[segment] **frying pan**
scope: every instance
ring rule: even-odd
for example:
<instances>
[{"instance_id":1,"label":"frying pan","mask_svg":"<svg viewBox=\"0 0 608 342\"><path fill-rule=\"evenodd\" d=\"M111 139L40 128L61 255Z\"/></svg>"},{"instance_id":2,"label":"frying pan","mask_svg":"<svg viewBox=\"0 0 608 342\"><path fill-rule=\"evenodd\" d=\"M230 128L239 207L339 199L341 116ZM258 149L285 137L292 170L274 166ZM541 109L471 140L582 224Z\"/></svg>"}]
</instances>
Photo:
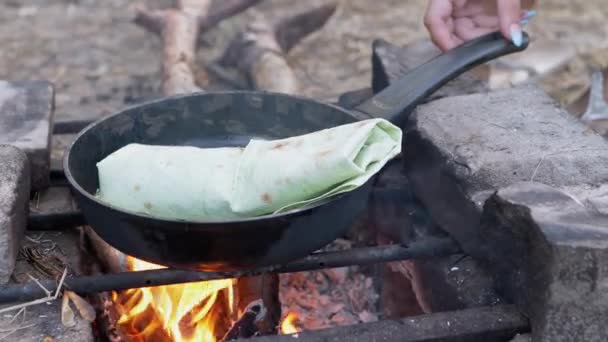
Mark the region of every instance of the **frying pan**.
<instances>
[{"instance_id":1,"label":"frying pan","mask_svg":"<svg viewBox=\"0 0 608 342\"><path fill-rule=\"evenodd\" d=\"M384 118L403 128L410 113L422 100L447 82L470 68L495 58L525 49L530 41L524 33L524 43L518 48L498 33L492 33L476 39L438 56L410 72L400 80L352 110L348 110L302 97L255 91L234 91L180 95L134 106L93 123L80 132L66 152L64 159L64 169L75 199L87 222L102 239L124 253L149 262L174 268L208 271L234 271L285 263L305 256L329 243L346 232L365 208L374 178L354 191L333 198L315 206L286 213L243 219L197 222L161 219L123 210L98 200L95 196L98 185L97 163L113 152L131 143L159 145L186 145L207 148L245 146L251 138L276 139L309 133L373 117Z\"/></svg>"}]
</instances>

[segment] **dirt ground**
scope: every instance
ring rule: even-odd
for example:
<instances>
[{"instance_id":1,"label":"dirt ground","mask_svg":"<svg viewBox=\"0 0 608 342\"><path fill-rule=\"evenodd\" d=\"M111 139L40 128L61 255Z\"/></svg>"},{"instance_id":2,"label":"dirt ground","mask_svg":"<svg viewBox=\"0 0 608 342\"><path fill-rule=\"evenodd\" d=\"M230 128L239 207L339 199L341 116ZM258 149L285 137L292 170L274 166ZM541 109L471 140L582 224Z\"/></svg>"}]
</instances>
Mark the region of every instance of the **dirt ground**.
<instances>
[{"instance_id":1,"label":"dirt ground","mask_svg":"<svg viewBox=\"0 0 608 342\"><path fill-rule=\"evenodd\" d=\"M127 105L159 96L160 74L160 41L132 23L134 0L1 0L0 6L0 79L14 80L47 79L56 85L56 119L61 120L72 118L93 118L109 114ZM400 46L428 36L421 22L427 0L342 0L338 11L323 29L307 39L290 53L289 60L303 86L303 94L325 100L333 100L343 92L369 86L371 42L379 37ZM580 57L574 59L563 69L558 81L545 82L545 86L560 99L581 91L591 67L608 66L608 0L539 0L538 15L526 28L534 41L548 41L573 48ZM266 0L263 4L223 23L205 34L198 55L198 66L202 67L221 53L238 30L258 11L275 18L330 0ZM355 315L326 322L325 311L315 316L317 327L359 320L364 321L371 315L365 302L359 310L351 310ZM294 277L283 281L295 288L318 280L317 274L310 273L308 278ZM170 0L145 0L147 7L158 8L169 6ZM331 293L323 296L314 293L314 298L332 298L357 297ZM345 278L347 282L366 284L365 280ZM284 292L285 302L298 297Z\"/></svg>"},{"instance_id":2,"label":"dirt ground","mask_svg":"<svg viewBox=\"0 0 608 342\"><path fill-rule=\"evenodd\" d=\"M0 2L0 79L16 80L33 79L47 79L55 83L57 92L56 102L58 119L102 116L131 103L158 96L160 47L158 39L132 23L134 0L5 0ZM343 0L338 12L322 30L311 36L291 52L290 61L304 85L304 94L324 99L332 99L342 92L368 86L370 79L370 52L372 40L379 37L400 45L428 36L421 22L426 1L422 0ZM601 0L539 0L538 15L527 28L535 39L550 39L574 46L580 53L608 46L608 2ZM225 22L205 35L198 57L200 66L216 57L225 47L230 39L256 10L271 16L279 16L326 0L299 1L289 0L266 0L263 4ZM170 0L148 0L145 5L154 8L169 6Z\"/></svg>"}]
</instances>

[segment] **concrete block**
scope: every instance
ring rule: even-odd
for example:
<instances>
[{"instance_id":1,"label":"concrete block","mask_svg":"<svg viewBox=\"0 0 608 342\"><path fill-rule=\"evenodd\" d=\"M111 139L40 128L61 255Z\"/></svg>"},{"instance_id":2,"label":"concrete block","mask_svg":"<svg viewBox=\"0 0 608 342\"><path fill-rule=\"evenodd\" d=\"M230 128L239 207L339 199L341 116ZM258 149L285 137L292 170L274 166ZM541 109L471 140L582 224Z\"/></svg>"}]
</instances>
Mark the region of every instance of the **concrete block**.
<instances>
[{"instance_id":1,"label":"concrete block","mask_svg":"<svg viewBox=\"0 0 608 342\"><path fill-rule=\"evenodd\" d=\"M531 335L529 334L519 334L513 338L510 342L532 342Z\"/></svg>"},{"instance_id":2,"label":"concrete block","mask_svg":"<svg viewBox=\"0 0 608 342\"><path fill-rule=\"evenodd\" d=\"M608 181L608 143L600 136L592 132L577 120L561 109L539 87L527 86L513 89L488 93L443 98L418 107L404 136L405 144L403 155L405 162L405 169L415 194L428 210L436 223L458 240L467 253L475 256L475 248L480 245L476 239L479 210L469 197L479 191L496 189L522 181L533 181L556 186L571 186L585 184L595 186Z\"/></svg>"},{"instance_id":3,"label":"concrete block","mask_svg":"<svg viewBox=\"0 0 608 342\"><path fill-rule=\"evenodd\" d=\"M397 285L411 282L411 289L417 298L419 307L425 312L438 312L491 305L502 303L502 299L494 292L491 276L481 269L473 258L457 255L447 258L437 258L427 261L415 261L397 262L386 265L385 273L390 274L392 278L401 277L383 285L383 295L392 283L400 287L402 292L406 292L407 285ZM383 189L392 193L391 200L383 201L372 193L367 215L368 221L364 226L367 231L371 226L376 231L379 243L402 242L408 243L431 236L444 236L445 232L434 223L428 211L412 192L412 187L402 168L402 160L389 164L380 174L375 189ZM418 40L402 48L380 39L374 42L372 59L373 65L372 88L376 93L400 78L413 68L438 55L440 51L428 40ZM449 82L428 98L427 102L446 97L467 94L484 93L488 91L486 84L478 79L476 70L464 74ZM393 300L386 300L385 305L395 307L387 311L407 315L412 313L400 308L412 305L395 295L398 289L388 296ZM357 99L365 96L364 90L341 97L341 105L348 105L349 99L355 105L363 101Z\"/></svg>"},{"instance_id":4,"label":"concrete block","mask_svg":"<svg viewBox=\"0 0 608 342\"><path fill-rule=\"evenodd\" d=\"M51 83L44 81L10 82L0 80L0 144L7 144L12 145L24 151L30 160L32 185L32 189L36 191L49 186L50 151L54 111L54 90Z\"/></svg>"},{"instance_id":5,"label":"concrete block","mask_svg":"<svg viewBox=\"0 0 608 342\"><path fill-rule=\"evenodd\" d=\"M15 147L4 145L0 145L0 284L7 283L14 269L20 243L26 227L28 214L28 208L30 188L30 172L28 160L25 154Z\"/></svg>"},{"instance_id":6,"label":"concrete block","mask_svg":"<svg viewBox=\"0 0 608 342\"><path fill-rule=\"evenodd\" d=\"M582 341L599 342L608 340L608 254L608 216L586 206L589 198L607 200L607 195L602 196L592 193L587 197L585 188L575 191L577 195L544 184L524 182L501 189L493 194L485 201L481 218L480 233L483 250L481 259L493 273L496 285L502 294L515 303L530 317L533 341Z\"/></svg>"}]
</instances>

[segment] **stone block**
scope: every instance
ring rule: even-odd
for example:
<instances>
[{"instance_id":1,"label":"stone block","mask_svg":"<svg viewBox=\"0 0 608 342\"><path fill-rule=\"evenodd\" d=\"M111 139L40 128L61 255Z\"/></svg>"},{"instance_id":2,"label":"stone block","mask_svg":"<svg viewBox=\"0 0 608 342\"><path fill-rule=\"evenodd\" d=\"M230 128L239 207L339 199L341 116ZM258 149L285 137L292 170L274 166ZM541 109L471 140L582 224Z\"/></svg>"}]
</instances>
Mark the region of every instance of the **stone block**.
<instances>
[{"instance_id":1,"label":"stone block","mask_svg":"<svg viewBox=\"0 0 608 342\"><path fill-rule=\"evenodd\" d=\"M508 342L532 342L530 334L518 334L510 341Z\"/></svg>"},{"instance_id":2,"label":"stone block","mask_svg":"<svg viewBox=\"0 0 608 342\"><path fill-rule=\"evenodd\" d=\"M426 260L396 262L383 265L385 277L382 290L384 310L387 317L397 317L408 316L417 310L427 312L440 312L502 303L502 299L493 290L491 276L479 268L476 260L462 255L455 255L451 257ZM402 159L390 164L380 173L368 207L365 228L372 227L377 235L378 243L394 243L400 241L407 244L420 239L445 236L445 232L434 223L428 211L412 192L412 187L408 178L402 168ZM372 87L375 92L380 91L412 69L441 53L429 40L418 40L402 48L380 39L374 42L372 59L373 67ZM480 80L478 70L466 73L449 82L428 98L426 102L457 95L483 93L488 91L486 84ZM355 105L361 102L361 94L365 95L364 90L341 96L342 105L348 105L349 99ZM418 302L418 307L414 309L408 293L397 295L400 288L401 292L413 291ZM383 200L386 194L390 194L390 198Z\"/></svg>"},{"instance_id":3,"label":"stone block","mask_svg":"<svg viewBox=\"0 0 608 342\"><path fill-rule=\"evenodd\" d=\"M533 86L524 86L495 92L443 98L418 107L404 136L405 146L403 154L406 173L416 196L425 206L436 223L458 240L465 251L474 256L479 243L476 239L479 210L471 200L471 195L479 191L496 189L522 181L533 181L556 186L577 186L583 184L594 186L608 181L608 143L556 105L542 90Z\"/></svg>"},{"instance_id":4,"label":"stone block","mask_svg":"<svg viewBox=\"0 0 608 342\"><path fill-rule=\"evenodd\" d=\"M0 80L0 144L10 144L26 152L30 162L32 189L36 191L48 187L49 183L50 153L52 130L54 115L54 90L51 83L44 81L10 82Z\"/></svg>"},{"instance_id":5,"label":"stone block","mask_svg":"<svg viewBox=\"0 0 608 342\"><path fill-rule=\"evenodd\" d=\"M15 147L4 145L0 145L0 284L5 284L9 279L14 269L19 247L20 240L23 236L27 223L30 186L30 173L28 160L25 154Z\"/></svg>"},{"instance_id":6,"label":"stone block","mask_svg":"<svg viewBox=\"0 0 608 342\"><path fill-rule=\"evenodd\" d=\"M520 307L530 319L532 328L532 340L557 342L566 341L580 341L599 342L608 340L608 249L608 215L598 211L589 203L608 200L608 195L599 195L585 187L572 191L565 191L539 183L523 182L501 189L490 196L483 206L480 228L480 241L483 247L480 259L487 268L492 270L496 286L503 295Z\"/></svg>"},{"instance_id":7,"label":"stone block","mask_svg":"<svg viewBox=\"0 0 608 342\"><path fill-rule=\"evenodd\" d=\"M401 261L383 264L385 277L382 286L382 308L386 316L392 318L409 316L417 309L411 303L409 291L413 292L417 300L417 306L424 312L429 313L499 304L504 302L493 289L492 279L488 273L480 269L477 260L458 254L449 257L435 258L427 260ZM402 242L408 244L431 237L446 238L446 233L434 224L426 209L414 199L407 177L402 173L401 159L390 163L380 175L371 195L364 226L366 230L358 229L369 234L371 226L379 244Z\"/></svg>"}]
</instances>

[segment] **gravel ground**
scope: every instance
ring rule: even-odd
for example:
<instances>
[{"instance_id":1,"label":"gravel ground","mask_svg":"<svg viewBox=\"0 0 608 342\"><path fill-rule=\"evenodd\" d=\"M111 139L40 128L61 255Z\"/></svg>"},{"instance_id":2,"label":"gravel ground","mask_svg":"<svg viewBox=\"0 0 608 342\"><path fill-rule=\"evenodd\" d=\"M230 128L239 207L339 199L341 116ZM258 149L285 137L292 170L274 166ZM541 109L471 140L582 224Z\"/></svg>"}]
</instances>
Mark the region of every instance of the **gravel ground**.
<instances>
[{"instance_id":1,"label":"gravel ground","mask_svg":"<svg viewBox=\"0 0 608 342\"><path fill-rule=\"evenodd\" d=\"M126 105L159 96L160 43L158 39L132 23L134 1L128 0L2 0L0 4L0 79L15 80L46 79L54 82L56 89L56 111L58 119L79 118L92 118L106 115ZM344 0L336 14L322 30L311 36L290 53L289 60L303 84L303 94L330 101L343 92L368 86L370 81L370 53L372 40L380 37L400 46L428 36L421 22L426 0ZM534 40L547 40L573 47L580 56L560 71L559 82L545 82L545 87L557 97L570 98L575 91L580 92L587 79L586 72L593 66L608 66L608 2L604 0L541 0L537 9L539 14L527 28ZM297 1L289 0L266 0L263 4L225 22L205 34L197 57L199 67L218 56L238 30L258 11L273 17L282 16L305 7L328 2L324 0ZM305 278L294 276L283 279L285 285L305 284L318 278L311 272ZM313 325L321 326L345 323L351 319L328 323L323 311ZM170 6L169 0L152 0L145 2L150 9ZM53 157L57 160L67 139L55 139L56 148ZM365 320L360 314L369 312L367 307L352 311L352 320ZM331 293L325 297L333 300Z\"/></svg>"},{"instance_id":2,"label":"gravel ground","mask_svg":"<svg viewBox=\"0 0 608 342\"><path fill-rule=\"evenodd\" d=\"M123 106L140 100L158 96L160 44L157 38L131 23L133 0L5 0L0 3L0 43L0 78L12 80L35 79L49 79L57 86L57 118L95 117L110 113ZM370 48L372 40L379 37L400 45L428 36L422 24L425 0L343 0L338 12L322 30L311 36L291 52L290 61L303 82L305 95L329 99L345 91L367 86L370 78ZM551 39L574 46L581 52L608 46L608 2L601 0L542 0L538 9L539 15L528 28L536 39ZM198 55L200 66L223 50L234 33L258 10L272 16L283 15L297 9L328 1L324 0L297 1L287 0L267 0L263 4L227 21L208 33ZM154 0L145 2L149 8L159 8L171 5L169 0Z\"/></svg>"}]
</instances>

